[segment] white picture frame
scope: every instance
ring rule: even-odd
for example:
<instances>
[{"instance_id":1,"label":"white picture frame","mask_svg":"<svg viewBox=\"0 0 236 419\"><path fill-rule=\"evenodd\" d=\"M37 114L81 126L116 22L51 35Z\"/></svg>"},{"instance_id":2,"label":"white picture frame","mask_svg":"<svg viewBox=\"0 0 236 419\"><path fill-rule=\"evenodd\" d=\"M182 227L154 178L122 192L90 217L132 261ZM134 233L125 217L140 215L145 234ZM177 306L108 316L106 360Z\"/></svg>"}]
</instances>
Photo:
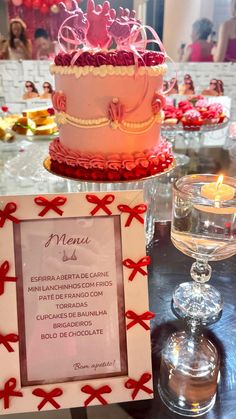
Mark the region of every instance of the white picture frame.
<instances>
[{"instance_id":1,"label":"white picture frame","mask_svg":"<svg viewBox=\"0 0 236 419\"><path fill-rule=\"evenodd\" d=\"M57 195L53 194L17 196L0 196L0 377L0 415L24 412L70 408L99 404L105 404L153 398L150 332L149 320L155 316L149 311L148 302L147 267L151 259L146 255L144 231L144 218L147 207L143 202L143 191L119 191L109 193L105 192L64 194ZM123 309L123 318L118 317L124 325L126 344L127 366L125 374L120 370L118 375L114 372L96 375L91 378L83 378L67 381L63 379L58 382L48 380L43 384L38 380L30 382L28 386L22 381L23 369L22 365L26 362L33 377L40 373L39 368L34 371L35 359L40 361L42 335L37 334L38 327L34 317L29 315L35 306L40 311L41 304L37 288L30 301L28 294L30 287L27 288L28 275L23 272L32 272L39 265L50 270L52 266L49 258L43 263L35 257L41 252L38 237L45 237L48 225L71 226L71 219L79 223L85 219L93 223L92 237L97 235L101 240L101 248L108 242L99 231L101 223L105 226L109 219L119 220L119 229L114 231L114 237L109 243L120 241L120 259L117 263L122 271ZM36 331L33 342L37 343L35 351L31 350L26 337L30 330ZM58 337L58 351L53 351L56 360L62 346ZM27 359L22 359L22 345L26 345ZM110 352L116 347L117 339L116 334ZM54 309L56 301L51 301L47 307ZM18 265L19 254L21 254L22 264L20 269ZM102 302L108 305L108 299L104 294ZM44 355L42 369L49 359ZM26 321L22 326L21 319L22 311ZM118 306L118 295L113 305ZM102 342L96 338L98 347ZM47 354L52 352L49 345ZM15 277L20 272L21 279ZM33 354L31 364L29 354ZM93 257L89 265L93 266ZM59 265L59 271L62 265L61 259ZM20 296L23 291L23 300ZM48 345L47 339L44 345Z\"/></svg>"}]
</instances>

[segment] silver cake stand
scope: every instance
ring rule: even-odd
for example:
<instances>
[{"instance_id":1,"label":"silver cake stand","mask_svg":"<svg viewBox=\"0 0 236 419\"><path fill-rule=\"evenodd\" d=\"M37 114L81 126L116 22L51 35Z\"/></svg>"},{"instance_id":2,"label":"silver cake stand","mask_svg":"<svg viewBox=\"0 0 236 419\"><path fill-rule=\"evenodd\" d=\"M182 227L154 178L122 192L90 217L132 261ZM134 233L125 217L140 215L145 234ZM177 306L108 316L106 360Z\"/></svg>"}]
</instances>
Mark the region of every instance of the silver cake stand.
<instances>
[{"instance_id":1,"label":"silver cake stand","mask_svg":"<svg viewBox=\"0 0 236 419\"><path fill-rule=\"evenodd\" d=\"M168 140L172 145L174 151L178 147L179 143L183 146L180 148L193 148L198 151L203 145L206 138L212 137L212 139L216 139L223 134L223 129L227 131L230 120L230 117L225 117L225 119L222 123L214 124L203 125L196 130L196 127L192 126L188 127L188 129L184 129L182 123L174 124L167 124L163 123L161 128L162 136Z\"/></svg>"},{"instance_id":2,"label":"silver cake stand","mask_svg":"<svg viewBox=\"0 0 236 419\"><path fill-rule=\"evenodd\" d=\"M158 204L158 183L160 178L169 173L176 167L176 161L174 160L171 166L163 172L142 179L126 181L92 181L73 178L61 175L51 170L51 162L50 157L47 157L43 163L45 169L51 174L67 179L68 183L68 192L107 192L127 190L143 190L144 198L144 202L148 205L148 209L145 218L146 246L148 247L152 245L155 227L155 216Z\"/></svg>"}]
</instances>

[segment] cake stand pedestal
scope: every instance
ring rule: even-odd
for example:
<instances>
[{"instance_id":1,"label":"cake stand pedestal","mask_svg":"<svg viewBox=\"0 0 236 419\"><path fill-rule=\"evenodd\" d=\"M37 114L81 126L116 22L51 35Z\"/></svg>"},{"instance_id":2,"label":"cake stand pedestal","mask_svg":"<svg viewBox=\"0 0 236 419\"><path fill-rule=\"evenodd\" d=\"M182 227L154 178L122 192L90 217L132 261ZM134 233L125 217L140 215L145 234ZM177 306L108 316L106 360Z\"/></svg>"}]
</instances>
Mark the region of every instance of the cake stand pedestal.
<instances>
[{"instance_id":1,"label":"cake stand pedestal","mask_svg":"<svg viewBox=\"0 0 236 419\"><path fill-rule=\"evenodd\" d=\"M107 192L127 190L143 190L144 198L144 202L148 205L148 209L145 216L145 228L146 246L147 248L152 245L155 227L155 217L158 195L158 182L159 178L165 175L174 169L176 165L175 160L170 167L163 172L146 178L136 180L126 181L115 181L111 182L107 181L91 181L68 178L68 177L61 176L67 179L67 184L68 192ZM51 170L50 158L44 159L44 167L51 173L59 177L60 175L56 173Z\"/></svg>"},{"instance_id":2,"label":"cake stand pedestal","mask_svg":"<svg viewBox=\"0 0 236 419\"><path fill-rule=\"evenodd\" d=\"M196 127L188 127L188 129L184 129L183 125L181 123L175 124L167 124L163 123L161 131L163 137L167 139L172 145L173 152L180 148L186 151L184 152L186 153L191 149L198 153L201 148L204 147L205 140L209 138L209 135L214 140L223 137L227 132L230 119L226 117L224 122L216 124L201 125L200 129L196 130Z\"/></svg>"}]
</instances>

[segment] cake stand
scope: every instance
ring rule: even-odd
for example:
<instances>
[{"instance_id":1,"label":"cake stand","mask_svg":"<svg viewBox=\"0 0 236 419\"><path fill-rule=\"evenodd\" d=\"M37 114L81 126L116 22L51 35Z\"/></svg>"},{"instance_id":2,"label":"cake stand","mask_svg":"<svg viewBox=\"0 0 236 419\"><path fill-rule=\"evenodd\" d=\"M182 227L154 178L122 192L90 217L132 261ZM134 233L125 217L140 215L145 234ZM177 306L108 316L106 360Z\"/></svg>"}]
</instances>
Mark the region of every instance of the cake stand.
<instances>
[{"instance_id":1,"label":"cake stand","mask_svg":"<svg viewBox=\"0 0 236 419\"><path fill-rule=\"evenodd\" d=\"M204 141L207 135L214 135L214 133L220 133L221 130L228 129L229 121L230 121L229 117L226 117L224 123L203 125L197 131L195 126L187 128L189 129L185 129L181 123L175 124L162 124L162 136L172 143L173 151L176 147L176 143L178 139L181 141L181 148L193 148L194 150L198 150L204 145Z\"/></svg>"},{"instance_id":2,"label":"cake stand","mask_svg":"<svg viewBox=\"0 0 236 419\"><path fill-rule=\"evenodd\" d=\"M44 167L49 173L67 179L68 189L69 192L95 192L102 191L106 192L126 190L143 190L144 196L144 201L148 206L145 218L145 230L146 244L147 248L152 245L155 227L155 213L158 195L158 179L165 175L174 169L176 165L175 159L170 167L164 171L155 175L140 179L127 181L92 181L76 179L57 174L51 170L51 161L49 157L44 160Z\"/></svg>"}]
</instances>

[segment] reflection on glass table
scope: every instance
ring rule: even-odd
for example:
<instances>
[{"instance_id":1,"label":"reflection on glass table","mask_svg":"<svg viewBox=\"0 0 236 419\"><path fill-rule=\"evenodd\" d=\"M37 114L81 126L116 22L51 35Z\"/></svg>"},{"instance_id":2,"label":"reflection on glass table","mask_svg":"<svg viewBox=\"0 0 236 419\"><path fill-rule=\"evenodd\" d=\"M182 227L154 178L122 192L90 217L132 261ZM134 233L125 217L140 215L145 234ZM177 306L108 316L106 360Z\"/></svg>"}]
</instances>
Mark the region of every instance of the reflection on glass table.
<instances>
[{"instance_id":1,"label":"reflection on glass table","mask_svg":"<svg viewBox=\"0 0 236 419\"><path fill-rule=\"evenodd\" d=\"M152 323L152 344L154 381L157 389L157 379L159 375L160 351L169 334L182 329L182 323L174 318L170 308L173 287L177 286L181 282L189 280L189 271L192 260L178 251L170 242L170 235L169 224L156 223L156 236L155 246L150 250L152 262L149 273L150 310L156 313L156 318ZM225 303L222 320L209 328L209 333L217 343L217 348L221 351L222 363L222 378L218 388L219 396L216 401L214 409L206 415L206 419L226 419L236 417L235 403L236 391L235 363L236 335L233 326L236 322L235 313L235 303L236 299L235 290L236 261L233 257L224 261L216 262L212 266L214 270L214 282L216 286L224 296ZM49 175L42 167L42 161L47 154L47 146L46 153L41 154L41 161L36 161L34 154L41 153L36 149L31 153L31 157L39 168L43 171L47 180L38 183L34 176L35 182L26 188L23 181L18 182L16 176L9 176L8 170L3 171L4 161L0 168L0 174L4 174L4 185L0 175L0 188L4 187L4 194L44 193L62 191L68 191L67 181ZM123 419L125 410L130 417L137 419L177 419L176 415L166 409L157 393L153 400L131 403L122 403L120 409L115 410L115 414L109 412L110 406L106 407L100 406L98 408L92 407L95 417L104 417L110 413L112 419ZM210 172L211 168L226 171L229 167L228 151L219 147L203 148L197 157L196 167L204 173ZM83 417L84 409L74 409L73 418ZM8 155L8 159L16 157L15 153L3 153ZM211 158L212 166L205 165ZM54 191L54 181L59 182L57 186ZM21 167L17 159L19 172ZM28 143L30 147L37 145ZM0 153L2 159L4 154ZM7 167L11 166L9 161ZM24 176L27 178L27 171ZM10 167L10 172L13 173Z\"/></svg>"},{"instance_id":2,"label":"reflection on glass table","mask_svg":"<svg viewBox=\"0 0 236 419\"><path fill-rule=\"evenodd\" d=\"M49 193L64 191L67 191L67 182L66 180L49 174L43 167L43 161L48 152L48 142L36 142L38 143L23 142L21 145L21 152L14 152L14 157L8 159L4 166L4 171L2 175L5 180L3 187L5 186L8 194L25 193L35 193L42 191Z\"/></svg>"},{"instance_id":3,"label":"reflection on glass table","mask_svg":"<svg viewBox=\"0 0 236 419\"><path fill-rule=\"evenodd\" d=\"M48 193L67 192L87 192L125 190L135 190L142 189L144 192L144 201L147 205L147 211L145 216L146 242L147 246L151 245L155 227L154 212L155 204L157 193L157 179L167 176L165 172L146 179L134 181L120 182L99 182L75 181L58 176L51 173L44 168L43 163L48 154L48 142L40 141L31 144L27 142L27 148L24 148L21 153L18 152L14 157L9 159L5 164L4 171L2 175L1 188L0 193L7 194L25 193L24 194L44 192Z\"/></svg>"},{"instance_id":4,"label":"reflection on glass table","mask_svg":"<svg viewBox=\"0 0 236 419\"><path fill-rule=\"evenodd\" d=\"M165 172L158 174L142 180L117 182L96 182L79 180L75 181L71 180L68 180L68 186L70 192L91 192L102 191L131 190L143 190L144 198L144 202L147 206L147 211L145 215L145 222L146 244L147 247L151 246L154 234L155 228L155 216L156 206L159 201L158 198L159 194L158 185L162 178L164 183L166 182L166 176L171 176L171 173L176 170L176 166L174 168Z\"/></svg>"}]
</instances>

